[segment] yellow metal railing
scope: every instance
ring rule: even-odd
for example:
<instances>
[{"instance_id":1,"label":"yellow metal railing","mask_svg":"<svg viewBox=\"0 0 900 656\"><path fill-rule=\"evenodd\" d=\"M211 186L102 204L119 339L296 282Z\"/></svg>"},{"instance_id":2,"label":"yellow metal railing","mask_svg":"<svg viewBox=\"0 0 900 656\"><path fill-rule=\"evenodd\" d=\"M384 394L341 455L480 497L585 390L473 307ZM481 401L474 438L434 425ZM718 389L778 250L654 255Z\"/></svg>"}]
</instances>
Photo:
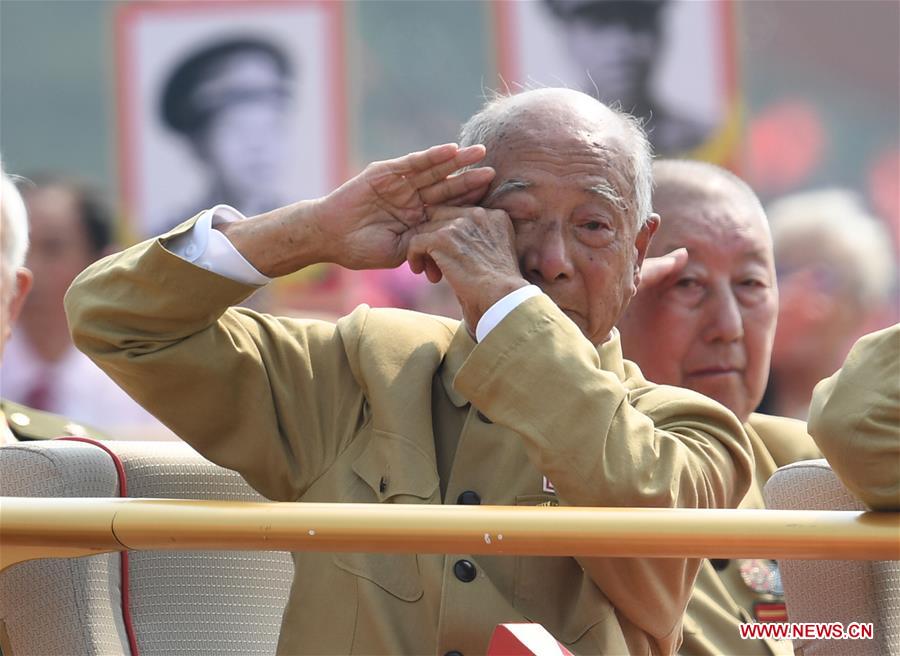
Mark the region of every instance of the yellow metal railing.
<instances>
[{"instance_id":1,"label":"yellow metal railing","mask_svg":"<svg viewBox=\"0 0 900 656\"><path fill-rule=\"evenodd\" d=\"M867 513L851 511L717 510L636 508L602 508L283 503L139 499L1 497L0 502L0 569L29 559L71 557L126 550L251 550L449 553L508 555L635 557L678 557L883 560L900 560L900 513Z\"/></svg>"}]
</instances>

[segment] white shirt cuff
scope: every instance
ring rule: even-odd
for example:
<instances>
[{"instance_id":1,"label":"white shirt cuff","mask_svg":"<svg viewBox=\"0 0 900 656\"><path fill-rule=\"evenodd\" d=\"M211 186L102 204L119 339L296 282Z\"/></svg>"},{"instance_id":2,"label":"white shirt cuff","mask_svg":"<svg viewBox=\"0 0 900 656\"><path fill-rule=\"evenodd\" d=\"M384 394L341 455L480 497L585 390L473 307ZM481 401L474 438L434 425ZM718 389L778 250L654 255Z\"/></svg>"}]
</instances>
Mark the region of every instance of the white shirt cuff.
<instances>
[{"instance_id":1,"label":"white shirt cuff","mask_svg":"<svg viewBox=\"0 0 900 656\"><path fill-rule=\"evenodd\" d=\"M208 210L204 211L190 230L166 241L164 245L168 250L185 260L222 276L244 284L261 286L266 284L272 280L261 273L247 261L222 232L212 228L217 225L246 219L244 215L228 205L218 205Z\"/></svg>"},{"instance_id":2,"label":"white shirt cuff","mask_svg":"<svg viewBox=\"0 0 900 656\"><path fill-rule=\"evenodd\" d=\"M476 327L476 341L480 342L511 312L523 302L528 299L543 293L540 288L535 285L528 285L513 291L494 303L482 316Z\"/></svg>"}]
</instances>

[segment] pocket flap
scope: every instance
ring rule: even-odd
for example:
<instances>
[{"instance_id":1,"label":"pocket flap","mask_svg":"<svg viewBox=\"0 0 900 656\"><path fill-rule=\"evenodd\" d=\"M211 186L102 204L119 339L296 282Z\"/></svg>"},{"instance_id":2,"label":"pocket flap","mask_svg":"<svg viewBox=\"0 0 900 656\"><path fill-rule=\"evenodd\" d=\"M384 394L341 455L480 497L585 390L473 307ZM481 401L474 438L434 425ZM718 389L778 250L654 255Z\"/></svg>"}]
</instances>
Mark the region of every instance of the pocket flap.
<instances>
[{"instance_id":1,"label":"pocket flap","mask_svg":"<svg viewBox=\"0 0 900 656\"><path fill-rule=\"evenodd\" d=\"M430 499L438 487L438 478L434 458L427 454L406 437L375 430L363 451L352 464L353 471L371 488L379 502L402 496L410 496L422 499ZM393 500L402 504L402 498Z\"/></svg>"},{"instance_id":2,"label":"pocket flap","mask_svg":"<svg viewBox=\"0 0 900 656\"><path fill-rule=\"evenodd\" d=\"M369 581L397 598L409 602L414 602L423 596L424 592L415 554L349 553L339 553L334 555L333 561L339 568Z\"/></svg>"}]
</instances>

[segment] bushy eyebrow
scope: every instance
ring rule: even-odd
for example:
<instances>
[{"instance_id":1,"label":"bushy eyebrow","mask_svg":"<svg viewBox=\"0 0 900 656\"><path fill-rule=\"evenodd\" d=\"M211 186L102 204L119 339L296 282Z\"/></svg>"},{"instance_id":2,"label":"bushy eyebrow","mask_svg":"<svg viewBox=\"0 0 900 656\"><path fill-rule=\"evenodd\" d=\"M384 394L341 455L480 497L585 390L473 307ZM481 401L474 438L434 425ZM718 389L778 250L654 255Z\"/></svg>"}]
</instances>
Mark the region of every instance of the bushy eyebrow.
<instances>
[{"instance_id":1,"label":"bushy eyebrow","mask_svg":"<svg viewBox=\"0 0 900 656\"><path fill-rule=\"evenodd\" d=\"M504 181L495 188L483 202L484 205L490 205L506 194L515 192L525 190L533 186L533 183L526 180L512 178ZM627 211L627 203L612 186L604 182L600 182L587 188L588 192L598 195L616 208L622 211Z\"/></svg>"},{"instance_id":2,"label":"bushy eyebrow","mask_svg":"<svg viewBox=\"0 0 900 656\"><path fill-rule=\"evenodd\" d=\"M626 202L612 186L604 182L600 182L588 188L590 192L598 195L621 211L627 211L628 207Z\"/></svg>"},{"instance_id":3,"label":"bushy eyebrow","mask_svg":"<svg viewBox=\"0 0 900 656\"><path fill-rule=\"evenodd\" d=\"M490 205L506 194L527 189L534 185L530 182L519 179L510 179L504 181L493 190L483 202L484 205Z\"/></svg>"}]
</instances>

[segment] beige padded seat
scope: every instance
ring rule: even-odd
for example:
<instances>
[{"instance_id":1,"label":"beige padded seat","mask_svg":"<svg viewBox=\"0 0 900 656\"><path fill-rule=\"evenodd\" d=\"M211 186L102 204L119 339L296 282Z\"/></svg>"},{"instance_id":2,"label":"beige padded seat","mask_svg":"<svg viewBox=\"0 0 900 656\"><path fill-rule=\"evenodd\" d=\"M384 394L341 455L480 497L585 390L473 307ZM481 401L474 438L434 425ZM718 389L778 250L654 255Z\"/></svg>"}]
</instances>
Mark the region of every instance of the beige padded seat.
<instances>
[{"instance_id":1,"label":"beige padded seat","mask_svg":"<svg viewBox=\"0 0 900 656\"><path fill-rule=\"evenodd\" d=\"M796 623L842 622L845 627L852 622L873 623L874 640L794 640L795 653L804 656L891 656L900 655L900 561L814 561L786 560L779 563L783 580L789 621ZM775 509L820 510L866 510L865 506L846 489L834 473L825 459L793 463L777 470L767 483L764 492L767 507Z\"/></svg>"},{"instance_id":2,"label":"beige padded seat","mask_svg":"<svg viewBox=\"0 0 900 656\"><path fill-rule=\"evenodd\" d=\"M140 656L193 656L220 654L263 655L275 653L281 618L294 573L290 554L282 552L132 552L130 556L131 609ZM0 631L4 631L13 656L130 654L121 612L119 555L101 555L82 558L34 561L13 566L0 575ZM87 497L118 497L116 472L110 456L96 446L77 442L53 441L21 443L0 448L0 496ZM129 497L179 498L264 501L238 474L208 462L183 442L104 442L124 463Z\"/></svg>"}]
</instances>

